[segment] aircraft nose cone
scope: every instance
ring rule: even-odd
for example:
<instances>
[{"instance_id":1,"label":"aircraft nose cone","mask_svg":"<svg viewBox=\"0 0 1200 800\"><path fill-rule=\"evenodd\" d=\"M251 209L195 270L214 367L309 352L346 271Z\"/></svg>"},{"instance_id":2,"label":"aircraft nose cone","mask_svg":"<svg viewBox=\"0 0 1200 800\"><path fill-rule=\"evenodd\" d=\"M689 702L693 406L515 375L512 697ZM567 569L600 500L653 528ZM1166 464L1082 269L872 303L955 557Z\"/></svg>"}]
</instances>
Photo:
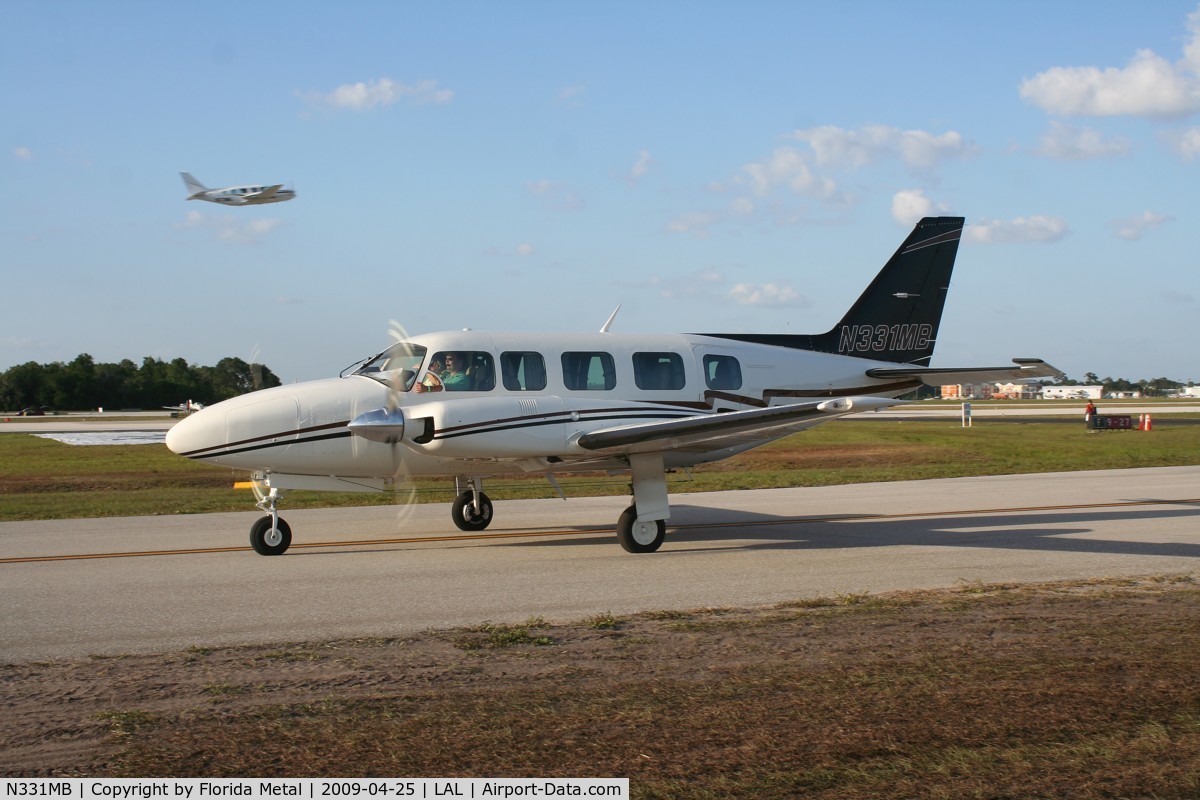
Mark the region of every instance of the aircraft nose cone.
<instances>
[{"instance_id":1,"label":"aircraft nose cone","mask_svg":"<svg viewBox=\"0 0 1200 800\"><path fill-rule=\"evenodd\" d=\"M165 442L167 447L175 454L185 456L198 453L223 443L224 435L223 416L209 409L205 409L183 418L167 431Z\"/></svg>"}]
</instances>

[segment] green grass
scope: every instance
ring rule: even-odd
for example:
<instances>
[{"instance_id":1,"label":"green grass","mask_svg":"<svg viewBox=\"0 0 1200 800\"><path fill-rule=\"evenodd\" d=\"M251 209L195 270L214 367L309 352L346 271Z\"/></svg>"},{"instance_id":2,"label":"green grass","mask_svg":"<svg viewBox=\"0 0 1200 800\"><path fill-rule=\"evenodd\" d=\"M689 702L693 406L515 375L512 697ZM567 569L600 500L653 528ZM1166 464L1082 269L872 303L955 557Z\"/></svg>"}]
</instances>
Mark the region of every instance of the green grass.
<instances>
[{"instance_id":1,"label":"green grass","mask_svg":"<svg viewBox=\"0 0 1200 800\"><path fill-rule=\"evenodd\" d=\"M1163 417L1151 433L1132 431L1087 433L1081 424L1045 421L995 422L984 420L967 430L954 421L838 421L788 438L737 457L669 476L671 492L824 485L967 476L1200 464L1200 425ZM247 478L244 472L202 464L173 455L160 445L74 446L25 434L0 435L0 521L251 510L254 498L249 491L232 489L233 482ZM395 503L396 494L296 492L287 494L286 508L328 507ZM556 495L542 476L512 475L487 481L487 492L493 499L548 498ZM627 495L628 477L592 473L559 477L568 496ZM452 480L434 479L419 482L415 496L419 502L447 502L452 499Z\"/></svg>"}]
</instances>

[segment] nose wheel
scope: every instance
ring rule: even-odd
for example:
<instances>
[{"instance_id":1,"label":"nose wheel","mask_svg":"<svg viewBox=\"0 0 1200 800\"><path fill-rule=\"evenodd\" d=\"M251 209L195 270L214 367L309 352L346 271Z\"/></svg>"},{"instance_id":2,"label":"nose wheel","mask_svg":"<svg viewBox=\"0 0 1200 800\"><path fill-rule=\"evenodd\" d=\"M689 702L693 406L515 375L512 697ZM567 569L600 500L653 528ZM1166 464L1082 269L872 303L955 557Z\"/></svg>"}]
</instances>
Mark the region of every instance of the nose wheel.
<instances>
[{"instance_id":1,"label":"nose wheel","mask_svg":"<svg viewBox=\"0 0 1200 800\"><path fill-rule=\"evenodd\" d=\"M492 503L486 494L479 492L477 498L475 492L467 491L459 495L452 507L452 518L456 526L462 531L481 531L488 527L492 519L493 508Z\"/></svg>"},{"instance_id":2,"label":"nose wheel","mask_svg":"<svg viewBox=\"0 0 1200 800\"><path fill-rule=\"evenodd\" d=\"M262 517L255 522L250 531L250 543L252 547L258 554L268 556L283 554L290 545L292 536L290 527L286 521L275 515Z\"/></svg>"},{"instance_id":3,"label":"nose wheel","mask_svg":"<svg viewBox=\"0 0 1200 800\"><path fill-rule=\"evenodd\" d=\"M261 477L257 475L252 478L252 486L257 499L256 506L266 512L267 516L258 519L250 529L250 544L257 554L267 556L282 555L290 545L292 536L289 524L279 517L277 507L281 494L280 490L273 487L267 488L267 482Z\"/></svg>"}]
</instances>

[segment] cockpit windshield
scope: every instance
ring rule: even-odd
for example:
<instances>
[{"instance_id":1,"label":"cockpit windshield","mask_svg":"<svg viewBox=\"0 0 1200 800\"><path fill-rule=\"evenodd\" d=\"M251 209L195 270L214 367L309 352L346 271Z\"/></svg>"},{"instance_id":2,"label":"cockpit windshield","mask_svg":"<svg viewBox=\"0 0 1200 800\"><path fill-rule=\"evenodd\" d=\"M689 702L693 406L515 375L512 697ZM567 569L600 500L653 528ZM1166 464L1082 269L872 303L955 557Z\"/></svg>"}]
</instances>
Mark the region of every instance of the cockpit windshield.
<instances>
[{"instance_id":1,"label":"cockpit windshield","mask_svg":"<svg viewBox=\"0 0 1200 800\"><path fill-rule=\"evenodd\" d=\"M394 377L391 373L399 373L398 387L405 391L409 390L427 353L427 347L408 342L398 342L369 360L353 373L387 382L393 381Z\"/></svg>"}]
</instances>

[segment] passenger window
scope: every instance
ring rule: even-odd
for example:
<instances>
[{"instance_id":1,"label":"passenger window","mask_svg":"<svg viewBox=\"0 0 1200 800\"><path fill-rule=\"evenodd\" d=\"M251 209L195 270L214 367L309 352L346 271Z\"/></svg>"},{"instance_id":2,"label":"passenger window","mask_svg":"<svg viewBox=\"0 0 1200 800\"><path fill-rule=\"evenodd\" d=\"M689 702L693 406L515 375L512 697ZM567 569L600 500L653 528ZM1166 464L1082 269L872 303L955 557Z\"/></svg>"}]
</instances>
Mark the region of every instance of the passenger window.
<instances>
[{"instance_id":1,"label":"passenger window","mask_svg":"<svg viewBox=\"0 0 1200 800\"><path fill-rule=\"evenodd\" d=\"M716 355L706 355L703 360L706 382L709 389L740 389L742 385L742 376L739 361L735 358L730 356Z\"/></svg>"},{"instance_id":2,"label":"passenger window","mask_svg":"<svg viewBox=\"0 0 1200 800\"><path fill-rule=\"evenodd\" d=\"M536 352L505 352L500 355L503 385L508 391L540 391L545 389L547 384L545 365L542 355Z\"/></svg>"},{"instance_id":3,"label":"passenger window","mask_svg":"<svg viewBox=\"0 0 1200 800\"><path fill-rule=\"evenodd\" d=\"M633 360L635 383L640 390L678 390L684 388L685 378L682 358L679 354L668 352L634 353Z\"/></svg>"},{"instance_id":4,"label":"passenger window","mask_svg":"<svg viewBox=\"0 0 1200 800\"><path fill-rule=\"evenodd\" d=\"M422 383L430 390L444 389L448 391L489 391L495 388L495 379L492 354L482 351L443 351L434 354L430 360L428 369Z\"/></svg>"},{"instance_id":5,"label":"passenger window","mask_svg":"<svg viewBox=\"0 0 1200 800\"><path fill-rule=\"evenodd\" d=\"M612 355L604 352L568 352L562 354L562 363L565 387L570 391L612 390L616 387L615 364Z\"/></svg>"}]
</instances>

